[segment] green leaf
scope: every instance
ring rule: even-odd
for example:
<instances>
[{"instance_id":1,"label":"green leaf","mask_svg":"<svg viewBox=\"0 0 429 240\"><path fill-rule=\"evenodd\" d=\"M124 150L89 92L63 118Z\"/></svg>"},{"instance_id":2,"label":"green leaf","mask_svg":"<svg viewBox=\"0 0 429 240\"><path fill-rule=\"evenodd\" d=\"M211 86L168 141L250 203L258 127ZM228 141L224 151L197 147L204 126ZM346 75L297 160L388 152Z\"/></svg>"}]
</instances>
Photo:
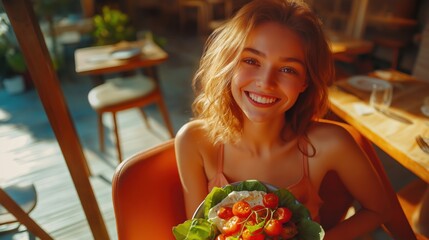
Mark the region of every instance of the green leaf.
<instances>
[{"instance_id":1,"label":"green leaf","mask_svg":"<svg viewBox=\"0 0 429 240\"><path fill-rule=\"evenodd\" d=\"M259 229L263 228L266 222L266 220L264 220L255 225L251 225L247 224L244 226L252 233L259 230Z\"/></svg>"},{"instance_id":2,"label":"green leaf","mask_svg":"<svg viewBox=\"0 0 429 240\"><path fill-rule=\"evenodd\" d=\"M174 229L172 229L173 235L174 235L176 240L183 240L185 239L190 228L191 224L193 220L186 220L185 222L178 225L172 228Z\"/></svg>"},{"instance_id":3,"label":"green leaf","mask_svg":"<svg viewBox=\"0 0 429 240\"><path fill-rule=\"evenodd\" d=\"M310 217L310 213L306 207L303 204L299 203L291 192L285 189L280 189L274 192L279 198L279 205L282 206L289 208L292 212L292 221L296 222L301 219L311 218Z\"/></svg>"},{"instance_id":4,"label":"green leaf","mask_svg":"<svg viewBox=\"0 0 429 240\"><path fill-rule=\"evenodd\" d=\"M279 197L279 205L282 206L286 206L286 207L294 205L297 203L296 199L293 194L289 191L285 189L280 189L273 192Z\"/></svg>"},{"instance_id":5,"label":"green leaf","mask_svg":"<svg viewBox=\"0 0 429 240\"><path fill-rule=\"evenodd\" d=\"M19 50L12 48L6 52L6 57L5 55L6 61L12 70L16 73L23 73L27 70L27 66L26 66L24 57L22 53Z\"/></svg>"},{"instance_id":6,"label":"green leaf","mask_svg":"<svg viewBox=\"0 0 429 240\"><path fill-rule=\"evenodd\" d=\"M235 189L237 191L262 191L267 192L268 190L266 186L259 181L255 180L247 180L238 184Z\"/></svg>"},{"instance_id":7,"label":"green leaf","mask_svg":"<svg viewBox=\"0 0 429 240\"><path fill-rule=\"evenodd\" d=\"M183 223L176 226L172 230L176 240L209 240L213 239L216 235L216 229L214 225L205 219L199 218L195 219L188 220Z\"/></svg>"},{"instance_id":8,"label":"green leaf","mask_svg":"<svg viewBox=\"0 0 429 240\"><path fill-rule=\"evenodd\" d=\"M302 240L306 240L323 239L324 233L324 232L321 226L316 222L315 222L308 218L304 219L302 219L298 224L298 238Z\"/></svg>"},{"instance_id":9,"label":"green leaf","mask_svg":"<svg viewBox=\"0 0 429 240\"><path fill-rule=\"evenodd\" d=\"M309 219L310 217L310 213L309 211L304 205L300 204L295 204L290 207L290 211L291 210L293 214L292 217L292 221L296 222L300 220L301 219Z\"/></svg>"},{"instance_id":10,"label":"green leaf","mask_svg":"<svg viewBox=\"0 0 429 240\"><path fill-rule=\"evenodd\" d=\"M229 194L228 190L216 187L212 189L212 190L206 197L204 203L204 215L207 219L208 213L211 208L217 204Z\"/></svg>"},{"instance_id":11,"label":"green leaf","mask_svg":"<svg viewBox=\"0 0 429 240\"><path fill-rule=\"evenodd\" d=\"M191 225L188 233L185 239L188 240L203 240L208 239L206 240L213 239L215 236L215 229L213 225L211 223L204 219L194 219L191 223Z\"/></svg>"}]
</instances>

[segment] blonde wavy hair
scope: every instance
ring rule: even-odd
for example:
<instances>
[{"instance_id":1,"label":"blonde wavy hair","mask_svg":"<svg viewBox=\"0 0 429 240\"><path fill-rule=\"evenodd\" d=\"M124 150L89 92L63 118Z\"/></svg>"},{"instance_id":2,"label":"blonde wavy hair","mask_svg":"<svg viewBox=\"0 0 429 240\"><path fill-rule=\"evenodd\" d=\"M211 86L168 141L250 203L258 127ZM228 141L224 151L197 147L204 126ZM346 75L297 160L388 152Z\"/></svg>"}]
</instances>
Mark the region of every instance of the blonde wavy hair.
<instances>
[{"instance_id":1,"label":"blonde wavy hair","mask_svg":"<svg viewBox=\"0 0 429 240\"><path fill-rule=\"evenodd\" d=\"M193 87L196 97L192 106L195 118L205 120L208 136L213 142L231 142L240 137L242 130L242 112L234 100L231 91L231 83L247 38L252 29L264 22L277 22L297 33L303 42L304 48L308 87L298 98L294 106L285 113L286 126L292 130L297 136L304 136L313 121L323 116L327 109L327 89L334 76L334 69L331 51L327 42L319 19L303 1L291 0L254 0L241 8L233 18L217 29L210 35L206 43L199 67L193 79Z\"/></svg>"}]
</instances>

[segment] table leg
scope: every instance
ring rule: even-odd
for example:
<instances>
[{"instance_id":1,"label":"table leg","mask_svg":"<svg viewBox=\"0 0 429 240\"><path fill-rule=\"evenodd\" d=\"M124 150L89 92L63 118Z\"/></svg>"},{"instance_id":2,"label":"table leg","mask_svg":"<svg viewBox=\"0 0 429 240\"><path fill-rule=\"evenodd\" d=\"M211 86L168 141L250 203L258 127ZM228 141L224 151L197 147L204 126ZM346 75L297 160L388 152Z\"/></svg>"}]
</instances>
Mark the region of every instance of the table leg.
<instances>
[{"instance_id":1,"label":"table leg","mask_svg":"<svg viewBox=\"0 0 429 240\"><path fill-rule=\"evenodd\" d=\"M103 76L104 75L93 75L92 78L93 85L94 87L102 84L106 81L105 80Z\"/></svg>"}]
</instances>

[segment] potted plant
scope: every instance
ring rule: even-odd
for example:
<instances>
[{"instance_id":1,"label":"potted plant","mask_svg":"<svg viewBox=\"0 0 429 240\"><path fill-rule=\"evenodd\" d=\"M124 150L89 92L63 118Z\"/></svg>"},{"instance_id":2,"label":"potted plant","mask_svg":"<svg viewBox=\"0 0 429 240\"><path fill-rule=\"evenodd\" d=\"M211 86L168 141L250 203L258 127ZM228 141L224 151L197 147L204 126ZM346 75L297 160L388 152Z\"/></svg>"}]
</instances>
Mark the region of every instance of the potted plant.
<instances>
[{"instance_id":1,"label":"potted plant","mask_svg":"<svg viewBox=\"0 0 429 240\"><path fill-rule=\"evenodd\" d=\"M136 34L135 29L131 26L129 16L119 10L110 8L109 6L104 6L102 9L102 13L94 16L93 21L94 25L93 34L96 45L101 45L114 44L123 41L130 41L136 39Z\"/></svg>"},{"instance_id":2,"label":"potted plant","mask_svg":"<svg viewBox=\"0 0 429 240\"><path fill-rule=\"evenodd\" d=\"M165 38L155 35L152 31L146 30L137 32L135 28L132 26L128 15L116 9L112 9L112 8L108 6L103 6L101 14L96 15L92 18L94 26L92 33L94 39L95 45L105 45L118 43L122 41L131 41L135 40L140 39L145 35L150 35L152 40L159 46L162 48L166 47L167 41Z\"/></svg>"}]
</instances>

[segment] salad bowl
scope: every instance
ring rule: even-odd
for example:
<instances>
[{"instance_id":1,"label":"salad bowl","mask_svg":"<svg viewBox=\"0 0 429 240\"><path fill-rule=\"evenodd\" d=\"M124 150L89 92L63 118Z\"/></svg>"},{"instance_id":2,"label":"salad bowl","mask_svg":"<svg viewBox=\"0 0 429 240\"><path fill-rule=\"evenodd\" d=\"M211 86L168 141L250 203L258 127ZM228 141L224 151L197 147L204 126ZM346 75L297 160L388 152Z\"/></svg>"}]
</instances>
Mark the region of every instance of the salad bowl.
<instances>
[{"instance_id":1,"label":"salad bowl","mask_svg":"<svg viewBox=\"0 0 429 240\"><path fill-rule=\"evenodd\" d=\"M247 239L273 239L316 240L323 239L324 235L324 230L319 224L311 219L308 209L295 198L291 192L285 189L280 189L272 185L255 180L247 180L233 183L220 188L215 187L206 197L194 213L192 218L172 228L176 240L195 239L205 239L212 240L225 239L230 240ZM264 218L260 218L256 221L253 215L247 217L228 216L230 220L235 217L239 219L239 229L232 233L224 226L229 226L229 220L220 215L221 209L229 208L233 209L238 202L248 201L251 208L257 207L261 207L263 198L263 211L268 211ZM280 227L276 227L280 232L275 235L267 229L273 220L278 220L278 209L282 210L286 209L289 213L289 220L282 221ZM275 207L268 207L265 203L265 196L272 195L277 196L277 202ZM245 235L252 236L249 238L245 237ZM256 214L252 209L252 214Z\"/></svg>"}]
</instances>

